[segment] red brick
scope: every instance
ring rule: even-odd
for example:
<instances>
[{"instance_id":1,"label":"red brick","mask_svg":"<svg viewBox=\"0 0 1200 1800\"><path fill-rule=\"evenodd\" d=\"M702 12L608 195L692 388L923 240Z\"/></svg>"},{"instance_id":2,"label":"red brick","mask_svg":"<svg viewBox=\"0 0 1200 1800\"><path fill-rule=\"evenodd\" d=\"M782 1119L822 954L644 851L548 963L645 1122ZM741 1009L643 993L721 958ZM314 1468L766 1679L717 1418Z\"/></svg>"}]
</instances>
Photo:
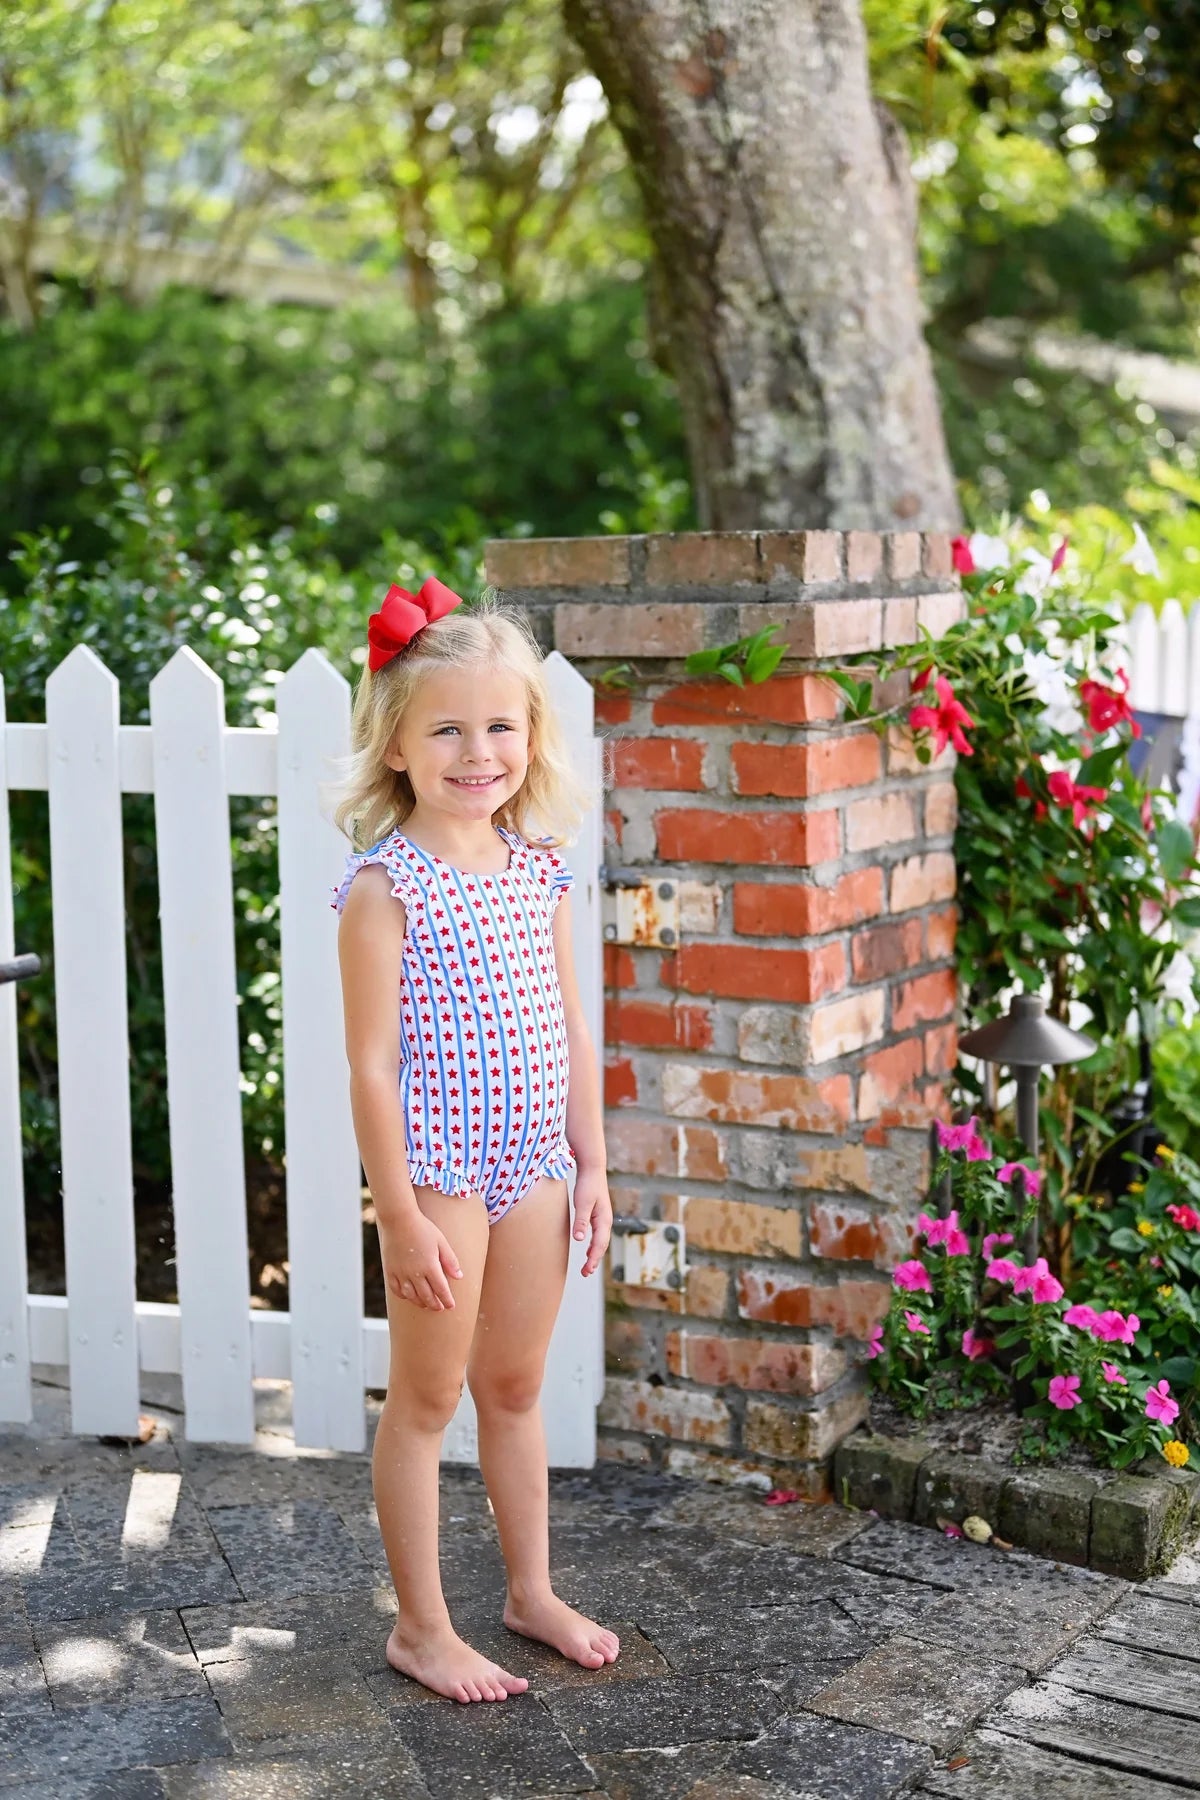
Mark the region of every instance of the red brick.
<instances>
[{"instance_id":1,"label":"red brick","mask_svg":"<svg viewBox=\"0 0 1200 1800\"><path fill-rule=\"evenodd\" d=\"M957 999L957 979L954 969L944 969L918 978L899 987L893 998L892 1021L893 1031L904 1032L924 1022L942 1020L954 1012Z\"/></svg>"},{"instance_id":2,"label":"red brick","mask_svg":"<svg viewBox=\"0 0 1200 1800\"><path fill-rule=\"evenodd\" d=\"M838 1132L848 1123L850 1108L850 1077L836 1076L819 1083L794 1075L763 1074L742 1069L711 1068L689 1062L665 1064L661 1072L663 1111L675 1117L701 1118L727 1123L746 1123L809 1132Z\"/></svg>"},{"instance_id":3,"label":"red brick","mask_svg":"<svg viewBox=\"0 0 1200 1800\"><path fill-rule=\"evenodd\" d=\"M696 531L679 533L650 534L645 539L645 579L647 586L727 585L759 581L758 535L752 532Z\"/></svg>"},{"instance_id":4,"label":"red brick","mask_svg":"<svg viewBox=\"0 0 1200 1800\"><path fill-rule=\"evenodd\" d=\"M683 1310L688 1316L715 1319L723 1318L727 1311L731 1276L727 1270L713 1265L692 1263L688 1270L683 1291Z\"/></svg>"},{"instance_id":5,"label":"red brick","mask_svg":"<svg viewBox=\"0 0 1200 1800\"><path fill-rule=\"evenodd\" d=\"M828 1345L722 1337L682 1331L669 1334L667 1349L668 1368L673 1373L707 1387L733 1386L738 1388L810 1395L824 1390L844 1372L845 1356Z\"/></svg>"},{"instance_id":6,"label":"red brick","mask_svg":"<svg viewBox=\"0 0 1200 1800\"><path fill-rule=\"evenodd\" d=\"M920 575L921 566L921 543L920 534L916 532L883 534L887 572L893 579L902 580Z\"/></svg>"},{"instance_id":7,"label":"red brick","mask_svg":"<svg viewBox=\"0 0 1200 1800\"><path fill-rule=\"evenodd\" d=\"M837 1145L802 1151L798 1154L796 1167L791 1176L791 1185L828 1192L852 1191L870 1194L872 1187L870 1164L863 1143L842 1143Z\"/></svg>"},{"instance_id":8,"label":"red brick","mask_svg":"<svg viewBox=\"0 0 1200 1800\"><path fill-rule=\"evenodd\" d=\"M953 835L957 821L957 796L954 782L938 782L927 790L925 798L925 834L930 838Z\"/></svg>"},{"instance_id":9,"label":"red brick","mask_svg":"<svg viewBox=\"0 0 1200 1800\"><path fill-rule=\"evenodd\" d=\"M694 943L663 959L661 980L664 986L689 992L747 999L768 999L808 1004L840 990L845 985L846 971L844 950L836 943L794 950L754 948L733 944Z\"/></svg>"},{"instance_id":10,"label":"red brick","mask_svg":"<svg viewBox=\"0 0 1200 1800\"><path fill-rule=\"evenodd\" d=\"M632 712L632 699L630 695L613 692L597 686L594 692L595 719L598 724L616 725L628 722Z\"/></svg>"},{"instance_id":11,"label":"red brick","mask_svg":"<svg viewBox=\"0 0 1200 1800\"><path fill-rule=\"evenodd\" d=\"M854 530L845 533L846 563L846 575L849 582L862 582L873 581L880 574L882 567L882 540L877 532Z\"/></svg>"},{"instance_id":12,"label":"red brick","mask_svg":"<svg viewBox=\"0 0 1200 1800\"><path fill-rule=\"evenodd\" d=\"M606 1144L610 1168L629 1173L647 1175L665 1175L700 1180L724 1180L728 1174L723 1135L705 1126L665 1124L627 1114L616 1114L606 1122Z\"/></svg>"},{"instance_id":13,"label":"red brick","mask_svg":"<svg viewBox=\"0 0 1200 1800\"><path fill-rule=\"evenodd\" d=\"M918 1035L873 1053L864 1058L859 1086L858 1115L860 1120L876 1119L884 1109L910 1099L914 1086L924 1074L924 1042Z\"/></svg>"},{"instance_id":14,"label":"red brick","mask_svg":"<svg viewBox=\"0 0 1200 1800\"><path fill-rule=\"evenodd\" d=\"M913 802L910 795L895 792L853 802L846 807L846 847L848 852L864 851L907 841L915 837L917 833Z\"/></svg>"},{"instance_id":15,"label":"red brick","mask_svg":"<svg viewBox=\"0 0 1200 1800\"><path fill-rule=\"evenodd\" d=\"M825 1458L866 1416L870 1397L865 1389L859 1388L838 1395L816 1410L792 1410L777 1404L751 1401L747 1406L743 1428L743 1443L746 1451L788 1462L802 1462ZM795 1483L789 1472L789 1482Z\"/></svg>"},{"instance_id":16,"label":"red brick","mask_svg":"<svg viewBox=\"0 0 1200 1800\"><path fill-rule=\"evenodd\" d=\"M951 907L928 916L926 923L927 960L936 961L953 956L956 941L957 913L955 908Z\"/></svg>"},{"instance_id":17,"label":"red brick","mask_svg":"<svg viewBox=\"0 0 1200 1800\"><path fill-rule=\"evenodd\" d=\"M942 532L925 532L922 538L922 571L927 576L935 578L949 577L953 574L952 542L950 534Z\"/></svg>"},{"instance_id":18,"label":"red brick","mask_svg":"<svg viewBox=\"0 0 1200 1800\"><path fill-rule=\"evenodd\" d=\"M623 814L617 809L610 809L605 811L604 815L606 834L610 840L618 846L622 843L623 836L624 818Z\"/></svg>"},{"instance_id":19,"label":"red brick","mask_svg":"<svg viewBox=\"0 0 1200 1800\"><path fill-rule=\"evenodd\" d=\"M769 581L778 576L789 577L804 583L832 582L841 579L841 533L829 530L762 531L759 540L763 579Z\"/></svg>"},{"instance_id":20,"label":"red brick","mask_svg":"<svg viewBox=\"0 0 1200 1800\"><path fill-rule=\"evenodd\" d=\"M629 950L613 944L606 943L603 947L604 973L604 983L606 987L621 988L632 988L636 986L636 966Z\"/></svg>"},{"instance_id":21,"label":"red brick","mask_svg":"<svg viewBox=\"0 0 1200 1800\"><path fill-rule=\"evenodd\" d=\"M793 936L816 936L878 916L883 909L883 870L874 866L849 872L830 887L801 884L777 884L735 883L733 891L734 927L742 935Z\"/></svg>"},{"instance_id":22,"label":"red brick","mask_svg":"<svg viewBox=\"0 0 1200 1800\"><path fill-rule=\"evenodd\" d=\"M630 578L628 537L614 535L586 538L557 538L493 540L485 545L485 577L488 583L501 589L549 586L567 587L609 585L627 586Z\"/></svg>"},{"instance_id":23,"label":"red brick","mask_svg":"<svg viewBox=\"0 0 1200 1800\"><path fill-rule=\"evenodd\" d=\"M704 745L699 740L624 738L616 741L613 747L614 783L615 787L696 791L704 789L703 767Z\"/></svg>"},{"instance_id":24,"label":"red brick","mask_svg":"<svg viewBox=\"0 0 1200 1800\"><path fill-rule=\"evenodd\" d=\"M957 1030L953 1024L939 1027L925 1034L925 1065L927 1074L938 1076L951 1074L956 1066L957 1056Z\"/></svg>"},{"instance_id":25,"label":"red brick","mask_svg":"<svg viewBox=\"0 0 1200 1800\"><path fill-rule=\"evenodd\" d=\"M618 1376L609 1379L597 1414L600 1425L612 1429L649 1433L678 1440L726 1445L730 1442L730 1416L728 1407L716 1395L658 1385L645 1381Z\"/></svg>"},{"instance_id":26,"label":"red brick","mask_svg":"<svg viewBox=\"0 0 1200 1800\"><path fill-rule=\"evenodd\" d=\"M740 688L722 680L693 681L671 688L654 700L652 711L654 725L723 724L735 719L754 719L766 724L797 725L830 721L837 717L841 698L834 684L818 675L775 674L769 681Z\"/></svg>"},{"instance_id":27,"label":"red brick","mask_svg":"<svg viewBox=\"0 0 1200 1800\"><path fill-rule=\"evenodd\" d=\"M810 1025L810 1059L814 1064L845 1055L879 1039L884 1031L885 989L879 989L861 991L820 1009L813 1015Z\"/></svg>"},{"instance_id":28,"label":"red brick","mask_svg":"<svg viewBox=\"0 0 1200 1800\"><path fill-rule=\"evenodd\" d=\"M853 978L856 983L879 981L897 972L919 966L922 961L922 932L920 920L916 919L902 923L886 923L856 934L851 944Z\"/></svg>"},{"instance_id":29,"label":"red brick","mask_svg":"<svg viewBox=\"0 0 1200 1800\"><path fill-rule=\"evenodd\" d=\"M873 1212L864 1205L842 1200L823 1200L812 1203L809 1214L810 1245L813 1256L840 1261L868 1261L888 1271L910 1254L914 1240L915 1222L894 1212Z\"/></svg>"},{"instance_id":30,"label":"red brick","mask_svg":"<svg viewBox=\"0 0 1200 1800\"><path fill-rule=\"evenodd\" d=\"M637 1374L648 1372L652 1364L652 1351L643 1321L627 1314L610 1313L605 1320L605 1352L606 1368L614 1373Z\"/></svg>"},{"instance_id":31,"label":"red brick","mask_svg":"<svg viewBox=\"0 0 1200 1800\"><path fill-rule=\"evenodd\" d=\"M895 914L954 898L956 889L956 876L954 856L947 852L936 852L921 856L914 856L896 865L891 874L890 909Z\"/></svg>"},{"instance_id":32,"label":"red brick","mask_svg":"<svg viewBox=\"0 0 1200 1800\"><path fill-rule=\"evenodd\" d=\"M657 1048L707 1049L713 1040L713 1015L711 1009L703 1005L684 1002L665 1003L656 1001L619 998L605 1003L605 1038L609 1044L642 1045Z\"/></svg>"},{"instance_id":33,"label":"red brick","mask_svg":"<svg viewBox=\"0 0 1200 1800\"><path fill-rule=\"evenodd\" d=\"M805 1328L827 1325L839 1336L850 1336L864 1341L869 1339L873 1325L886 1314L890 1301L890 1283L879 1280L842 1280L835 1284L814 1282L811 1273L743 1265L738 1274L738 1315L748 1320Z\"/></svg>"},{"instance_id":34,"label":"red brick","mask_svg":"<svg viewBox=\"0 0 1200 1800\"><path fill-rule=\"evenodd\" d=\"M685 1203L683 1219L686 1228L688 1247L728 1254L799 1257L801 1250L801 1217L798 1211L771 1207L736 1200L689 1196Z\"/></svg>"},{"instance_id":35,"label":"red brick","mask_svg":"<svg viewBox=\"0 0 1200 1800\"><path fill-rule=\"evenodd\" d=\"M812 743L788 745L768 744L734 744L731 753L732 782L737 792L747 795L773 795L802 798L831 791L865 785L879 778L881 771L880 744L873 734L863 732L854 736L825 739Z\"/></svg>"},{"instance_id":36,"label":"red brick","mask_svg":"<svg viewBox=\"0 0 1200 1800\"><path fill-rule=\"evenodd\" d=\"M628 1104L636 1104L638 1099L638 1086L636 1073L632 1064L627 1058L605 1065L604 1076L604 1101L606 1107Z\"/></svg>"},{"instance_id":37,"label":"red brick","mask_svg":"<svg viewBox=\"0 0 1200 1800\"><path fill-rule=\"evenodd\" d=\"M915 643L918 633L918 605L915 597L887 599L884 608L883 643L885 648Z\"/></svg>"},{"instance_id":38,"label":"red brick","mask_svg":"<svg viewBox=\"0 0 1200 1800\"><path fill-rule=\"evenodd\" d=\"M812 813L784 812L727 813L695 808L683 810L662 810L655 814L657 853L663 860L684 862L739 863L808 866L837 858L840 847L839 821L835 810Z\"/></svg>"},{"instance_id":39,"label":"red brick","mask_svg":"<svg viewBox=\"0 0 1200 1800\"><path fill-rule=\"evenodd\" d=\"M567 657L682 657L705 648L709 615L704 604L647 604L562 602L554 608L554 647Z\"/></svg>"}]
</instances>

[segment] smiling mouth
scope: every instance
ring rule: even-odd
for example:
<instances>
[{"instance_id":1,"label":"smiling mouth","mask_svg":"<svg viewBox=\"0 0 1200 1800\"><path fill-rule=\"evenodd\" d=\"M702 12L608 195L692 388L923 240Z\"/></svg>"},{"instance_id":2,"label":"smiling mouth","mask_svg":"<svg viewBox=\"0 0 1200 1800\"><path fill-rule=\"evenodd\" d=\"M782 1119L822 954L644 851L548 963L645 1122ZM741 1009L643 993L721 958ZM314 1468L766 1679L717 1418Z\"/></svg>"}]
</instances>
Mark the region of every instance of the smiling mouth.
<instances>
[{"instance_id":1,"label":"smiling mouth","mask_svg":"<svg viewBox=\"0 0 1200 1800\"><path fill-rule=\"evenodd\" d=\"M475 778L448 778L451 784L469 788L484 788L494 784L503 778L497 774L489 777Z\"/></svg>"}]
</instances>

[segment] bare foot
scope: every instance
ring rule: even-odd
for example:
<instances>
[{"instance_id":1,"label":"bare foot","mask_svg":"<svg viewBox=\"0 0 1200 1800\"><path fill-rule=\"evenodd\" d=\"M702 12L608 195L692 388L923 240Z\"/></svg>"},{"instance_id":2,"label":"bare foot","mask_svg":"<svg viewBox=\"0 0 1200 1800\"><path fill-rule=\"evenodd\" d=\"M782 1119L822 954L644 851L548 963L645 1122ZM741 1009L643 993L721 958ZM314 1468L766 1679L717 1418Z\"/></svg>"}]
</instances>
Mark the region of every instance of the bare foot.
<instances>
[{"instance_id":1,"label":"bare foot","mask_svg":"<svg viewBox=\"0 0 1200 1800\"><path fill-rule=\"evenodd\" d=\"M398 1623L387 1641L386 1655L389 1665L435 1692L464 1704L475 1701L505 1700L508 1696L523 1693L528 1687L528 1679L514 1676L474 1650L450 1629L436 1635L426 1634L415 1640L404 1636Z\"/></svg>"},{"instance_id":2,"label":"bare foot","mask_svg":"<svg viewBox=\"0 0 1200 1800\"><path fill-rule=\"evenodd\" d=\"M503 1617L506 1626L517 1633L545 1643L558 1650L562 1655L586 1668L597 1669L616 1660L620 1646L616 1635L573 1609L552 1593L542 1598L525 1601L519 1606L510 1598L506 1605Z\"/></svg>"}]
</instances>

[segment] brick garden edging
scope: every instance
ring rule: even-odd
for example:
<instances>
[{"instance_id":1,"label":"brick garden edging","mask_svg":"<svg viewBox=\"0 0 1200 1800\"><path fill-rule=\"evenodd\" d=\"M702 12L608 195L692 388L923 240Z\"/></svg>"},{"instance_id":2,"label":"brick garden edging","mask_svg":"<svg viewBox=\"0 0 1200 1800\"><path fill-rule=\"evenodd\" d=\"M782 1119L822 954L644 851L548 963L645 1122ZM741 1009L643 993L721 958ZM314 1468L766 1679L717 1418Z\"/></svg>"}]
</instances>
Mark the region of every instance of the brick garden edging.
<instances>
[{"instance_id":1,"label":"brick garden edging","mask_svg":"<svg viewBox=\"0 0 1200 1800\"><path fill-rule=\"evenodd\" d=\"M953 769L949 755L922 767L905 734L842 725L838 692L820 673L847 656L913 642L922 627L937 635L962 614L947 534L768 531L492 542L486 551L488 581L527 611L544 649L559 649L594 683L616 663L634 663L639 680L628 695L597 686L597 714L609 734L606 858L679 892L678 942L606 945L606 1126L617 1211L685 1224L689 1273L681 1293L608 1285L608 1386L600 1411L601 1455L685 1474L766 1476L815 1498L828 1492L828 1455L866 1413L861 1348L888 1305L888 1273L906 1252L927 1166L926 1129L955 1061ZM789 650L776 675L757 687L687 678L684 657L777 623Z\"/></svg>"},{"instance_id":2,"label":"brick garden edging","mask_svg":"<svg viewBox=\"0 0 1200 1800\"><path fill-rule=\"evenodd\" d=\"M834 1497L840 1502L887 1517L934 1526L940 1517L960 1524L971 1515L985 1520L1001 1540L1036 1554L1137 1581L1160 1573L1200 1530L1200 1475L1146 1464L1131 1472L1066 1470L1033 1466L1017 1469L978 1456L939 1449L918 1438L895 1440L856 1431L841 1444L834 1457Z\"/></svg>"}]
</instances>

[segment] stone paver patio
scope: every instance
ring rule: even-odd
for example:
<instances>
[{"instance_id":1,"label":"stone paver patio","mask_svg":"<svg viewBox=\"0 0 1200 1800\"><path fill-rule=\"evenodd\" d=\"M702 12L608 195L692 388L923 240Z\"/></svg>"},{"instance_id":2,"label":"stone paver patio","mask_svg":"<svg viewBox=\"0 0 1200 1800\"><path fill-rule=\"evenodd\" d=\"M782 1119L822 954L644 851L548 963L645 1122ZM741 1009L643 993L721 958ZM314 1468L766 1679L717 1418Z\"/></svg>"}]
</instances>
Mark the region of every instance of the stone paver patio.
<instances>
[{"instance_id":1,"label":"stone paver patio","mask_svg":"<svg viewBox=\"0 0 1200 1800\"><path fill-rule=\"evenodd\" d=\"M578 1794L596 1800L871 1800L903 1792L984 1800L1050 1795L1092 1800L1162 1800L1200 1787L1200 1562L1184 1556L1167 1579L1143 1585L942 1538L930 1530L835 1508L764 1507L759 1499L612 1467L552 1480L553 1555L560 1591L618 1628L624 1648L614 1667L591 1675L503 1630L503 1569L481 1484L474 1472L447 1470L443 1485L444 1584L463 1634L531 1680L528 1694L500 1705L457 1708L393 1674L382 1657L392 1609L365 1457L296 1452L287 1429L288 1388L260 1383L257 1449L195 1447L179 1438L175 1384L156 1382L146 1395L156 1435L134 1449L70 1437L60 1376L40 1370L35 1425L0 1434L0 1794L39 1800L336 1800L501 1800Z\"/></svg>"}]
</instances>

